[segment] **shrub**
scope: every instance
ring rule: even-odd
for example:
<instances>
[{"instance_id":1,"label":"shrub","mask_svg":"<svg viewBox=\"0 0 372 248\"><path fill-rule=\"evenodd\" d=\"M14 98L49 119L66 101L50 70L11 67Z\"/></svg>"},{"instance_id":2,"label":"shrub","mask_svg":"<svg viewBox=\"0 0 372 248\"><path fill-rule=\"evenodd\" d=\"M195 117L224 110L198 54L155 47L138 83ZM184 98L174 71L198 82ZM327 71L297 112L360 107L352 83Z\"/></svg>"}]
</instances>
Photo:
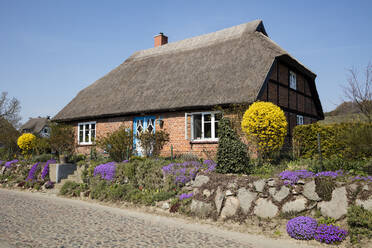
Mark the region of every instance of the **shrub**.
<instances>
[{"instance_id":1,"label":"shrub","mask_svg":"<svg viewBox=\"0 0 372 248\"><path fill-rule=\"evenodd\" d=\"M314 236L317 226L317 221L311 217L299 216L288 221L286 228L288 234L293 238L301 240L310 240L314 238Z\"/></svg>"},{"instance_id":2,"label":"shrub","mask_svg":"<svg viewBox=\"0 0 372 248\"><path fill-rule=\"evenodd\" d=\"M124 126L121 126L119 129L111 133L104 137L99 137L97 141L98 146L100 147L108 153L111 159L117 162L120 162L129 158L132 153L133 140L133 136L132 131L128 129Z\"/></svg>"},{"instance_id":3,"label":"shrub","mask_svg":"<svg viewBox=\"0 0 372 248\"><path fill-rule=\"evenodd\" d=\"M369 211L359 206L351 206L348 210L347 217L347 221L349 228L350 239L352 243L356 243L361 241L364 238L368 238L372 237L372 211Z\"/></svg>"},{"instance_id":4,"label":"shrub","mask_svg":"<svg viewBox=\"0 0 372 248\"><path fill-rule=\"evenodd\" d=\"M161 150L168 141L169 143L169 134L162 130L158 131L154 133L149 131L146 131L140 134L138 138L142 149L146 157L155 156L159 156Z\"/></svg>"},{"instance_id":5,"label":"shrub","mask_svg":"<svg viewBox=\"0 0 372 248\"><path fill-rule=\"evenodd\" d=\"M17 154L18 154L19 150L17 143L17 140L20 135L18 131L6 120L0 117L0 142L3 146L0 150L0 158L5 160L9 160L14 159Z\"/></svg>"},{"instance_id":6,"label":"shrub","mask_svg":"<svg viewBox=\"0 0 372 248\"><path fill-rule=\"evenodd\" d=\"M239 173L248 174L250 171L250 163L249 158L247 152L247 147L240 139L236 133L231 126L230 120L224 116L220 121L218 127L218 132L219 138L217 154L217 166L216 170L220 173Z\"/></svg>"},{"instance_id":7,"label":"shrub","mask_svg":"<svg viewBox=\"0 0 372 248\"><path fill-rule=\"evenodd\" d=\"M316 123L309 125L304 125L296 126L293 132L293 148L295 156L305 158L319 157L318 152L318 132L320 136L321 150L322 157L327 159L334 158L335 155L341 158L350 160L371 157L372 155L372 124L364 123L346 123L323 125Z\"/></svg>"},{"instance_id":8,"label":"shrub","mask_svg":"<svg viewBox=\"0 0 372 248\"><path fill-rule=\"evenodd\" d=\"M56 123L52 123L51 126L50 140L51 148L54 150L58 151L59 154L72 154L74 150L75 143L75 138L74 131L73 127L71 125L67 125Z\"/></svg>"},{"instance_id":9,"label":"shrub","mask_svg":"<svg viewBox=\"0 0 372 248\"><path fill-rule=\"evenodd\" d=\"M34 143L34 147L33 150L36 155L44 154L47 153L51 153L51 146L49 140L49 138L37 137L36 138Z\"/></svg>"},{"instance_id":10,"label":"shrub","mask_svg":"<svg viewBox=\"0 0 372 248\"><path fill-rule=\"evenodd\" d=\"M17 143L20 148L21 149L23 154L27 155L31 153L35 146L36 136L30 133L23 133L18 139Z\"/></svg>"},{"instance_id":11,"label":"shrub","mask_svg":"<svg viewBox=\"0 0 372 248\"><path fill-rule=\"evenodd\" d=\"M83 184L81 184L71 181L66 181L60 190L60 194L63 195L76 196L80 196L80 193L86 190L87 190L87 185Z\"/></svg>"},{"instance_id":12,"label":"shrub","mask_svg":"<svg viewBox=\"0 0 372 248\"><path fill-rule=\"evenodd\" d=\"M241 123L243 132L247 135L248 139L256 145L260 156L266 156L271 153L280 150L284 143L285 136L287 135L287 123L285 115L283 111L277 106L272 103L268 102L255 102L247 110L244 115Z\"/></svg>"},{"instance_id":13,"label":"shrub","mask_svg":"<svg viewBox=\"0 0 372 248\"><path fill-rule=\"evenodd\" d=\"M316 240L323 243L332 244L338 243L342 241L346 238L347 234L347 231L340 228L336 226L332 225L320 224L316 229L314 237L315 239Z\"/></svg>"}]
</instances>

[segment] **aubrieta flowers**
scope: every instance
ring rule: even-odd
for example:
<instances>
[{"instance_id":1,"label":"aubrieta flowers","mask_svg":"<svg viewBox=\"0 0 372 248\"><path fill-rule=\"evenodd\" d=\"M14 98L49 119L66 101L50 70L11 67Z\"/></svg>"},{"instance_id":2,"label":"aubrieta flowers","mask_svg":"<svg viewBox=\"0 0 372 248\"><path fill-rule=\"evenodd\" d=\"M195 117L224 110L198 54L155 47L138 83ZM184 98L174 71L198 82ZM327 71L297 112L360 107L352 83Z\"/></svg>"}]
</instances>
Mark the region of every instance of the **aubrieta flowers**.
<instances>
[{"instance_id":1,"label":"aubrieta flowers","mask_svg":"<svg viewBox=\"0 0 372 248\"><path fill-rule=\"evenodd\" d=\"M115 172L116 168L115 162L108 162L110 163L102 164L98 165L94 170L94 176L99 175L101 176L101 178L109 181L113 180L115 176Z\"/></svg>"},{"instance_id":2,"label":"aubrieta flowers","mask_svg":"<svg viewBox=\"0 0 372 248\"><path fill-rule=\"evenodd\" d=\"M175 184L182 185L194 179L199 171L205 170L203 171L208 172L214 171L216 167L216 163L215 163L211 160L205 160L202 164L196 161L187 161L183 163L172 163L166 166L162 167L163 175L166 176L170 176L174 177Z\"/></svg>"},{"instance_id":3,"label":"aubrieta flowers","mask_svg":"<svg viewBox=\"0 0 372 248\"><path fill-rule=\"evenodd\" d=\"M331 244L338 243L342 241L346 238L347 234L347 231L336 226L332 225L320 224L317 228L315 232L314 238L318 241L324 243Z\"/></svg>"},{"instance_id":4,"label":"aubrieta flowers","mask_svg":"<svg viewBox=\"0 0 372 248\"><path fill-rule=\"evenodd\" d=\"M54 163L56 163L56 160L52 159L50 160L48 160L43 168L41 176L42 179L44 180L46 176L49 172L49 164Z\"/></svg>"},{"instance_id":5,"label":"aubrieta flowers","mask_svg":"<svg viewBox=\"0 0 372 248\"><path fill-rule=\"evenodd\" d=\"M330 177L335 178L341 176L345 175L344 174L343 170L333 171L327 171L316 173L316 174L310 171L304 170L297 170L295 171L284 171L279 174L279 176L283 181L284 179L284 184L290 184L292 185L298 182L299 179L311 178L320 177Z\"/></svg>"},{"instance_id":6,"label":"aubrieta flowers","mask_svg":"<svg viewBox=\"0 0 372 248\"><path fill-rule=\"evenodd\" d=\"M8 168L12 167L14 164L18 162L18 160L16 159L14 160L9 161L4 164L5 167Z\"/></svg>"},{"instance_id":7,"label":"aubrieta flowers","mask_svg":"<svg viewBox=\"0 0 372 248\"><path fill-rule=\"evenodd\" d=\"M35 174L37 170L37 168L39 164L39 162L38 162L34 164L30 170L27 178L26 181L30 181L34 180Z\"/></svg>"},{"instance_id":8,"label":"aubrieta flowers","mask_svg":"<svg viewBox=\"0 0 372 248\"><path fill-rule=\"evenodd\" d=\"M193 197L194 193L192 192L188 194L186 193L184 193L179 196L179 200L182 200L187 199Z\"/></svg>"},{"instance_id":9,"label":"aubrieta flowers","mask_svg":"<svg viewBox=\"0 0 372 248\"><path fill-rule=\"evenodd\" d=\"M314 238L314 236L317 226L317 221L311 217L299 216L288 221L286 228L288 234L293 238L301 240L310 240Z\"/></svg>"}]
</instances>

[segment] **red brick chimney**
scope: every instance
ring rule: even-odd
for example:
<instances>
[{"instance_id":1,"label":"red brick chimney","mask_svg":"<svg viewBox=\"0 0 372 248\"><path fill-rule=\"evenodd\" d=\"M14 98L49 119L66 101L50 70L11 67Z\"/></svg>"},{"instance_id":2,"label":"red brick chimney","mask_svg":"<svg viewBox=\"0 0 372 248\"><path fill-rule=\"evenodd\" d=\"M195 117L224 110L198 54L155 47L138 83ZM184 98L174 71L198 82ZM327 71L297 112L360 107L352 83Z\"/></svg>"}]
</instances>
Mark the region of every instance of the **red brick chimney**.
<instances>
[{"instance_id":1,"label":"red brick chimney","mask_svg":"<svg viewBox=\"0 0 372 248\"><path fill-rule=\"evenodd\" d=\"M154 37L154 47L156 47L164 45L168 43L168 37L163 34L164 33L160 33Z\"/></svg>"}]
</instances>

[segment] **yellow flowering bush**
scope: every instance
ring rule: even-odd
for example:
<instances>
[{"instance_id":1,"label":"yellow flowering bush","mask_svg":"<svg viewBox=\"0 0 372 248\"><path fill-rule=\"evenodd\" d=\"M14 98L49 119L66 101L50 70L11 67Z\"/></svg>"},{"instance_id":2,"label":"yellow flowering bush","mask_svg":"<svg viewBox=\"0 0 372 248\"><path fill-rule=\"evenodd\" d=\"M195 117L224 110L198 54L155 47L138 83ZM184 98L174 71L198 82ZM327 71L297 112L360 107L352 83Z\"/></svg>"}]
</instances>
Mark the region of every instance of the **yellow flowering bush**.
<instances>
[{"instance_id":1,"label":"yellow flowering bush","mask_svg":"<svg viewBox=\"0 0 372 248\"><path fill-rule=\"evenodd\" d=\"M285 137L287 134L287 121L284 113L279 107L274 104L270 102L254 102L248 109L243 116L241 124L242 130L246 134L248 139L256 145L261 156L266 155L274 151L278 151L282 146L284 142Z\"/></svg>"},{"instance_id":2,"label":"yellow flowering bush","mask_svg":"<svg viewBox=\"0 0 372 248\"><path fill-rule=\"evenodd\" d=\"M30 133L24 133L19 137L17 141L17 145L19 146L22 151L23 154L28 154L35 146L36 136Z\"/></svg>"}]
</instances>

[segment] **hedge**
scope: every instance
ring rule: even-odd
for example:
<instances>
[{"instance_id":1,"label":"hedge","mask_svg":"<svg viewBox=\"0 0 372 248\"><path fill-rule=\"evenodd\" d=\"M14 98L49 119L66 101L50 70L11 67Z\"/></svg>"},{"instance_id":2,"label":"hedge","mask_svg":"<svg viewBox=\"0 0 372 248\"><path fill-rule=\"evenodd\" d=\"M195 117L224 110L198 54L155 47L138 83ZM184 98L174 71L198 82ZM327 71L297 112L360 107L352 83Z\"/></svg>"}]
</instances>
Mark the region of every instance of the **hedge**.
<instances>
[{"instance_id":1,"label":"hedge","mask_svg":"<svg viewBox=\"0 0 372 248\"><path fill-rule=\"evenodd\" d=\"M316 123L308 125L302 125L296 126L293 132L293 149L295 157L306 158L311 158L319 156L317 136L320 135L321 152L323 158L330 158L334 156L346 159L356 159L372 157L372 123L343 123L323 125Z\"/></svg>"}]
</instances>

